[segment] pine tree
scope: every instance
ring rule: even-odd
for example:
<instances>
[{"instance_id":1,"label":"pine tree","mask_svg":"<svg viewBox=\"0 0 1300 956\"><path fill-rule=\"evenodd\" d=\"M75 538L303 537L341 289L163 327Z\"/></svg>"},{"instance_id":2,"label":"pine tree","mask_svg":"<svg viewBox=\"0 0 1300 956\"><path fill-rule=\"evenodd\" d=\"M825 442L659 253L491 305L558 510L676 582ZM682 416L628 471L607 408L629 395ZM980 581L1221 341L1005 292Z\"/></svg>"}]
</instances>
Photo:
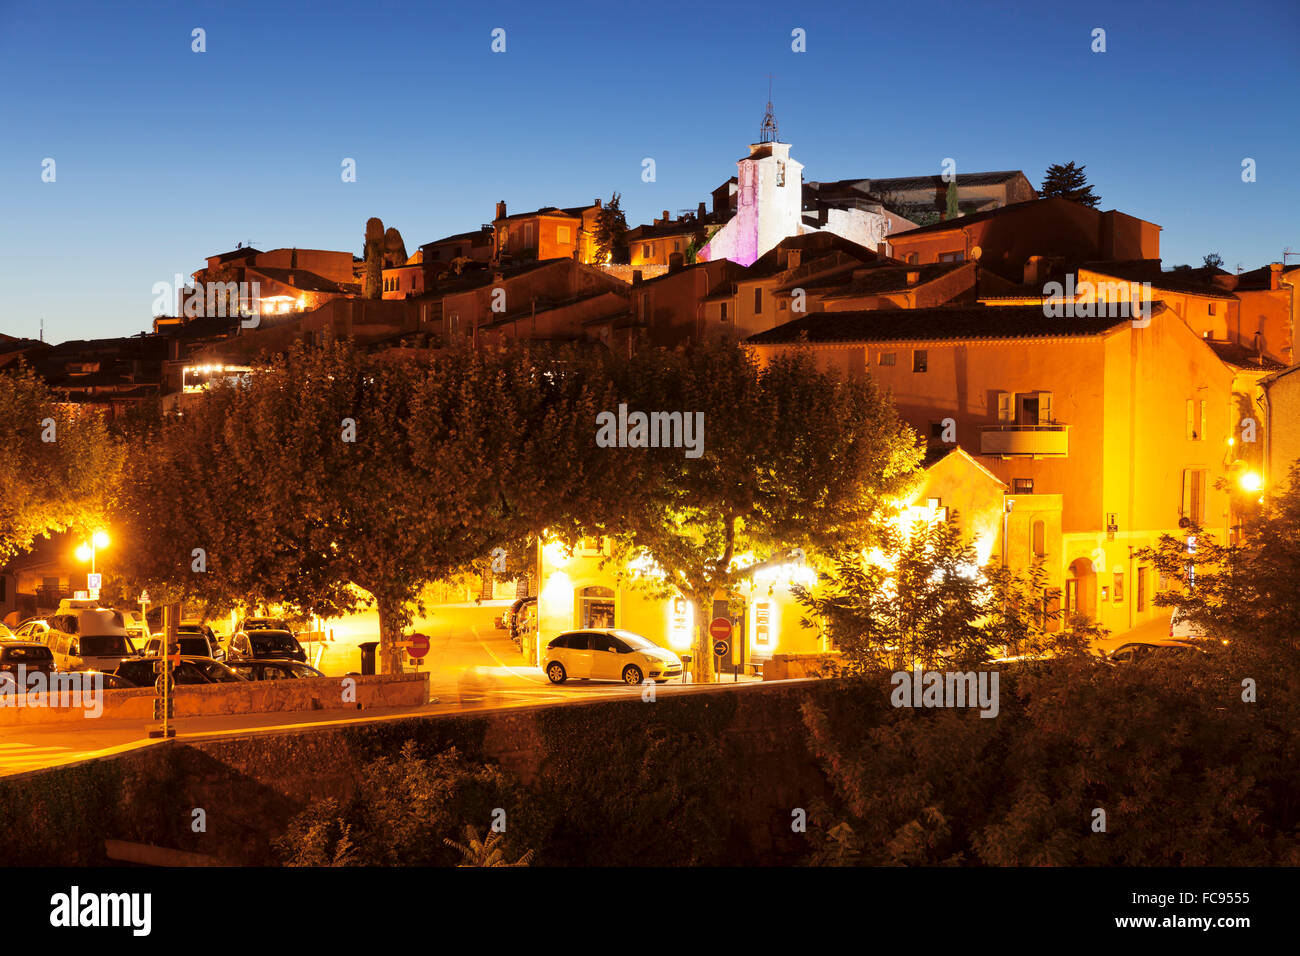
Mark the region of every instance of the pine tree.
<instances>
[{"instance_id":1,"label":"pine tree","mask_svg":"<svg viewBox=\"0 0 1300 956\"><path fill-rule=\"evenodd\" d=\"M946 194L946 205L945 220L951 220L960 217L958 199L958 190L955 178L948 183Z\"/></svg>"},{"instance_id":2,"label":"pine tree","mask_svg":"<svg viewBox=\"0 0 1300 956\"><path fill-rule=\"evenodd\" d=\"M1065 165L1055 164L1048 167L1040 190L1040 198L1060 197L1093 208L1100 204L1100 197L1093 193L1093 187L1087 183L1084 171L1087 166L1071 162Z\"/></svg>"}]
</instances>

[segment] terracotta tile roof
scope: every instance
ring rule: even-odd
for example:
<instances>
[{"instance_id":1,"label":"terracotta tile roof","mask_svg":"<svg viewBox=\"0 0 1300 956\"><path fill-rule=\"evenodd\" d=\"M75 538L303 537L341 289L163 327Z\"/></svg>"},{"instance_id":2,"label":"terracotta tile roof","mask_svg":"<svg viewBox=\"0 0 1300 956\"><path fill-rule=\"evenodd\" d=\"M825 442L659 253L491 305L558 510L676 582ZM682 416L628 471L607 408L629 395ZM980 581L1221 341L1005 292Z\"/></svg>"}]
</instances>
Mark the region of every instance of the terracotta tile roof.
<instances>
[{"instance_id":1,"label":"terracotta tile roof","mask_svg":"<svg viewBox=\"0 0 1300 956\"><path fill-rule=\"evenodd\" d=\"M811 343L1021 339L1099 336L1128 323L1128 317L1085 318L1079 317L1047 318L1041 306L974 306L921 309L861 310L842 312L814 313L752 336L747 341L755 345L787 344L805 341ZM1152 313L1157 314L1165 309L1162 303L1154 303Z\"/></svg>"},{"instance_id":2,"label":"terracotta tile roof","mask_svg":"<svg viewBox=\"0 0 1300 956\"><path fill-rule=\"evenodd\" d=\"M919 287L961 268L969 266L967 262L954 262L919 265L897 265L888 263L865 269L850 283L839 289L825 294L825 299L834 299L891 293ZM918 281L912 284L907 281L909 273L919 273Z\"/></svg>"}]
</instances>

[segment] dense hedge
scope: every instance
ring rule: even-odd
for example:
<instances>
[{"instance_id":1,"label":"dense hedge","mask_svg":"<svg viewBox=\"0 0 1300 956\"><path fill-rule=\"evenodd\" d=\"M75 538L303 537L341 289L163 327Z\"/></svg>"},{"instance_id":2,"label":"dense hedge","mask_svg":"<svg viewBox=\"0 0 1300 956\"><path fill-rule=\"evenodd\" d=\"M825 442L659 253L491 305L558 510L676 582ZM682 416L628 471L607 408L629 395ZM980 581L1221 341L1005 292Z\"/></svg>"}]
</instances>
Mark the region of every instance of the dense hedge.
<instances>
[{"instance_id":1,"label":"dense hedge","mask_svg":"<svg viewBox=\"0 0 1300 956\"><path fill-rule=\"evenodd\" d=\"M1300 865L1300 691L1294 671L1273 662L1221 649L1192 658L1112 667L1082 660L1034 664L1002 675L1000 716L985 720L975 710L891 708L887 674L847 685L830 701L804 705L805 721L835 796L815 812L817 849L812 862L878 865ZM1244 678L1256 681L1260 699L1253 703L1242 700ZM1105 812L1105 832L1094 830L1097 808Z\"/></svg>"}]
</instances>

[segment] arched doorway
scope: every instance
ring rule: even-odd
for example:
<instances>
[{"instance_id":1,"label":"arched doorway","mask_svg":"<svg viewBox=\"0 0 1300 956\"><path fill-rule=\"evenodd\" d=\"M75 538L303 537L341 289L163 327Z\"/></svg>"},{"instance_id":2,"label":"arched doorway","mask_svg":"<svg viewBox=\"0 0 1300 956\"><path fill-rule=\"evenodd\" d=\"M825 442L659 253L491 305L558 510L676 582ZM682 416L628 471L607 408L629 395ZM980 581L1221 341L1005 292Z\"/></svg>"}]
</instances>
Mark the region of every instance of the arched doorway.
<instances>
[{"instance_id":1,"label":"arched doorway","mask_svg":"<svg viewBox=\"0 0 1300 956\"><path fill-rule=\"evenodd\" d=\"M1065 602L1064 615L1066 620L1078 614L1094 620L1096 616L1096 578L1091 558L1080 557L1070 564L1065 581Z\"/></svg>"}]
</instances>

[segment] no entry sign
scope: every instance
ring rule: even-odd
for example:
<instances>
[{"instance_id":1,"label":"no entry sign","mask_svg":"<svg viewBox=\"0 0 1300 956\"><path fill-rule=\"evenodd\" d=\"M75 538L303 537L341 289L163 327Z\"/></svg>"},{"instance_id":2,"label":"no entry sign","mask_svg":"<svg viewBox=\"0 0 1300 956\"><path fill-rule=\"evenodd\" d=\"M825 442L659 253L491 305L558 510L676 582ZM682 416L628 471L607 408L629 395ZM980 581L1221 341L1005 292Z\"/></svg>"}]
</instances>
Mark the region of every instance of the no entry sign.
<instances>
[{"instance_id":1,"label":"no entry sign","mask_svg":"<svg viewBox=\"0 0 1300 956\"><path fill-rule=\"evenodd\" d=\"M718 617L712 620L709 626L709 635L716 640L723 641L729 640L732 634L732 624L730 620L726 618Z\"/></svg>"},{"instance_id":2,"label":"no entry sign","mask_svg":"<svg viewBox=\"0 0 1300 956\"><path fill-rule=\"evenodd\" d=\"M408 648L408 655L413 658L422 658L426 656L430 648L430 639L426 636L422 634L414 634L411 639Z\"/></svg>"}]
</instances>

